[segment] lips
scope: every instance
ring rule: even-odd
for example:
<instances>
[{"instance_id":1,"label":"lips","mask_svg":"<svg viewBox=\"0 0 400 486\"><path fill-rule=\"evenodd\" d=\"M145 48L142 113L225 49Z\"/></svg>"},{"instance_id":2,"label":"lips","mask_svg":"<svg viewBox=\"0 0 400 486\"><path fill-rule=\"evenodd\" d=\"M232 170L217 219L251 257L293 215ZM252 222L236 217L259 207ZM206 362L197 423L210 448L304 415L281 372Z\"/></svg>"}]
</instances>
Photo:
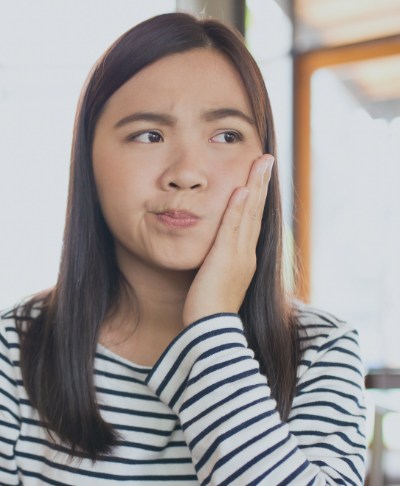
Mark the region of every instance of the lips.
<instances>
[{"instance_id":1,"label":"lips","mask_svg":"<svg viewBox=\"0 0 400 486\"><path fill-rule=\"evenodd\" d=\"M170 209L172 210L167 210L160 213L156 213L157 219L164 224L170 227L180 228L194 226L198 222L200 218L196 215L188 211L182 210Z\"/></svg>"}]
</instances>

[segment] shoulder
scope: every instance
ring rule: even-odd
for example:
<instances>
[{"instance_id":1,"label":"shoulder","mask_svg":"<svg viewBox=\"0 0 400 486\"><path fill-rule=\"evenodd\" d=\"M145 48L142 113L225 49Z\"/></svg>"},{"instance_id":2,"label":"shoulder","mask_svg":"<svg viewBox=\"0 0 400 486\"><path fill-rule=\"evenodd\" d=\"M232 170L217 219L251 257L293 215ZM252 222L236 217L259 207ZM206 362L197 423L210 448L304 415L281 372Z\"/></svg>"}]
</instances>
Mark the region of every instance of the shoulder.
<instances>
[{"instance_id":1,"label":"shoulder","mask_svg":"<svg viewBox=\"0 0 400 486\"><path fill-rule=\"evenodd\" d=\"M295 301L295 315L297 319L299 334L300 348L302 356L298 372L299 377L318 362L318 367L321 362L328 364L328 361L337 364L341 363L344 367L348 363L356 366L361 374L362 372L362 367L360 355L357 329L352 325L330 313L298 301Z\"/></svg>"},{"instance_id":2,"label":"shoulder","mask_svg":"<svg viewBox=\"0 0 400 486\"><path fill-rule=\"evenodd\" d=\"M0 311L0 408L4 409L4 400L9 403L7 409L17 405L17 384L20 377L19 362L20 364L20 341L19 334L15 320L12 316L13 308Z\"/></svg>"},{"instance_id":3,"label":"shoulder","mask_svg":"<svg viewBox=\"0 0 400 486\"><path fill-rule=\"evenodd\" d=\"M357 335L357 330L350 324L336 316L324 310L312 306L296 300L294 304L294 314L297 320L299 333L301 343L301 349L304 350L311 345L322 344L327 342L332 338L336 338L342 335L349 334Z\"/></svg>"},{"instance_id":4,"label":"shoulder","mask_svg":"<svg viewBox=\"0 0 400 486\"><path fill-rule=\"evenodd\" d=\"M9 350L19 348L20 338L21 333L25 331L30 322L34 320L41 312L41 304L42 300L40 296L30 296L23 299L13 306L6 309L0 310L0 339L3 353L5 349Z\"/></svg>"},{"instance_id":5,"label":"shoulder","mask_svg":"<svg viewBox=\"0 0 400 486\"><path fill-rule=\"evenodd\" d=\"M12 355L15 355L15 351L12 350L19 350L20 341L20 337L17 325L19 305L6 309L0 310L0 356L3 360L10 359Z\"/></svg>"}]
</instances>

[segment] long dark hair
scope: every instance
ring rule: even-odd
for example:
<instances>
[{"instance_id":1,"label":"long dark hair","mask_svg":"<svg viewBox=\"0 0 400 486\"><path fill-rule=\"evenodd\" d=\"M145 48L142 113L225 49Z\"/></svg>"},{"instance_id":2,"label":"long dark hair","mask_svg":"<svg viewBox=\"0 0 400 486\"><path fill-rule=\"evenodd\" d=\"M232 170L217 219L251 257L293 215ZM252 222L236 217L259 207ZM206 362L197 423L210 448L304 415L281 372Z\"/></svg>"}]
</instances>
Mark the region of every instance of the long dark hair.
<instances>
[{"instance_id":1,"label":"long dark hair","mask_svg":"<svg viewBox=\"0 0 400 486\"><path fill-rule=\"evenodd\" d=\"M23 381L31 402L51 436L57 436L69 446L71 455L86 455L94 460L111 451L119 437L111 425L103 420L97 403L94 382L94 360L100 329L105 317L117 306L121 291L122 276L116 263L113 238L104 220L97 198L91 159L93 136L96 123L110 96L128 80L146 66L165 56L198 48L215 49L227 57L236 68L242 79L248 95L264 150L276 156L276 145L270 102L259 70L238 33L215 20L199 20L184 13L172 13L158 16L139 24L120 37L97 62L90 74L79 101L73 135L69 192L62 255L57 283L52 290L34 298L13 312L21 337L21 365ZM260 364L261 372L266 375L282 419L287 419L294 394L299 353L296 319L284 286L282 271L282 215L276 162L270 182L257 250L257 268L239 312L242 319L249 344Z\"/></svg>"}]
</instances>

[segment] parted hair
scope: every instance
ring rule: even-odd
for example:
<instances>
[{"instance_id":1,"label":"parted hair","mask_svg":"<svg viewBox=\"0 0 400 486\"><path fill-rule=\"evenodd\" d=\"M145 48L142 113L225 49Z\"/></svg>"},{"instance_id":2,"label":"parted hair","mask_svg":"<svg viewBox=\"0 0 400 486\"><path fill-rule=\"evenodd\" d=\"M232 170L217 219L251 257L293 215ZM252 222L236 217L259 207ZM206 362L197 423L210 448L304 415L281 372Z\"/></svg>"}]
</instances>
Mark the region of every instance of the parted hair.
<instances>
[{"instance_id":1,"label":"parted hair","mask_svg":"<svg viewBox=\"0 0 400 486\"><path fill-rule=\"evenodd\" d=\"M92 149L94 129L107 101L121 86L145 67L166 56L199 48L217 50L229 60L240 75L248 96L264 151L276 156L276 143L270 102L261 73L238 32L218 21L210 19L198 19L185 13L171 13L154 17L137 25L118 38L97 62L90 73L81 94L77 109L73 133L68 200L62 252L58 277L54 288L36 296L22 306L17 307L11 314L16 320L21 340L21 365L23 381L31 403L37 410L44 425L51 437L60 439L69 449L71 456L89 457L94 461L111 452L118 439L117 431L102 418L97 401L94 383L94 362L99 333L106 316L118 306L123 286L123 278L116 261L113 238L105 221L99 204L92 167ZM239 312L249 345L260 365L260 371L268 377L268 382L282 419L286 420L290 411L296 384L296 372L300 357L297 323L291 301L284 286L282 244L282 215L277 166L275 162L270 182L256 251L257 267Z\"/></svg>"}]
</instances>

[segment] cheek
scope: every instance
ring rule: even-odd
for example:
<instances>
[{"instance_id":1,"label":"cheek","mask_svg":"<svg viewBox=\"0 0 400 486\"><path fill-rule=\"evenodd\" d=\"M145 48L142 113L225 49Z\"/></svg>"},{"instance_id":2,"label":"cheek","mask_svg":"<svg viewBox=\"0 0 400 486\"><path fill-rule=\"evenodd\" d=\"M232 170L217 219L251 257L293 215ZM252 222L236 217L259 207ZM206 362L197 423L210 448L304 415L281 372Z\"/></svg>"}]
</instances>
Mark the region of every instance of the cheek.
<instances>
[{"instance_id":1,"label":"cheek","mask_svg":"<svg viewBox=\"0 0 400 486\"><path fill-rule=\"evenodd\" d=\"M221 162L213 164L216 169L214 182L220 192L221 198L223 194L227 200L235 189L246 185L248 180L249 175L253 162L262 154L258 151L254 150L249 153L244 151L234 155Z\"/></svg>"},{"instance_id":2,"label":"cheek","mask_svg":"<svg viewBox=\"0 0 400 486\"><path fill-rule=\"evenodd\" d=\"M237 188L245 186L247 182L252 160L243 161L241 158L240 161L231 161L231 163L219 168L214 174L213 180L210 185L210 190L212 186L212 197L210 197L210 213L215 225L219 225L223 217L231 197L233 193Z\"/></svg>"},{"instance_id":3,"label":"cheek","mask_svg":"<svg viewBox=\"0 0 400 486\"><path fill-rule=\"evenodd\" d=\"M116 163L107 162L103 164L98 160L94 168L95 181L100 204L104 216L110 228L115 228L128 221L132 221L134 217L140 214L143 207L143 203L146 199L146 190L144 182L139 174L135 174L131 169L127 170Z\"/></svg>"}]
</instances>

